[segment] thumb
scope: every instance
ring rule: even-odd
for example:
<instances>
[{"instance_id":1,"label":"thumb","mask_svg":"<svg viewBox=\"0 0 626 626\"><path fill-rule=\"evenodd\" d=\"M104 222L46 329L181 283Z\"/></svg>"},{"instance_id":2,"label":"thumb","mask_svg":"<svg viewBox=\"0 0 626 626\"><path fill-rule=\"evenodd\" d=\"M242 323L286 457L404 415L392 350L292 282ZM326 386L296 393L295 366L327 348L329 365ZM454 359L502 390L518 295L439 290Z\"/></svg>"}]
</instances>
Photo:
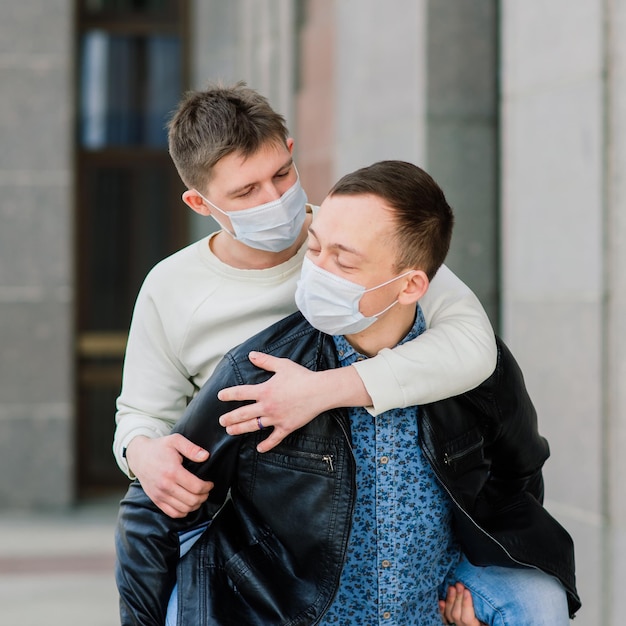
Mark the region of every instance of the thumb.
<instances>
[{"instance_id":1,"label":"thumb","mask_svg":"<svg viewBox=\"0 0 626 626\"><path fill-rule=\"evenodd\" d=\"M198 462L201 462L207 459L209 455L208 451L195 444L181 435L181 436L176 439L175 448L181 455L190 460Z\"/></svg>"},{"instance_id":2,"label":"thumb","mask_svg":"<svg viewBox=\"0 0 626 626\"><path fill-rule=\"evenodd\" d=\"M269 371L276 372L282 359L261 352L251 351L248 356L250 361L257 367Z\"/></svg>"}]
</instances>

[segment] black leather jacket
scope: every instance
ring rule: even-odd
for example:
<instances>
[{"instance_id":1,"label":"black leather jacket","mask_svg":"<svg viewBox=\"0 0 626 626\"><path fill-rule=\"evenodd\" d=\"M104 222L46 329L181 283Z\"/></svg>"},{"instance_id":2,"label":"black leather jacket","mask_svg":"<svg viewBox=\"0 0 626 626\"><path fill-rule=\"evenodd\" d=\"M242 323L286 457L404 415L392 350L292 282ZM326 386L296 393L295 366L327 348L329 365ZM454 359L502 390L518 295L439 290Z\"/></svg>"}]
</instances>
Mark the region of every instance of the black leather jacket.
<instances>
[{"instance_id":1,"label":"black leather jacket","mask_svg":"<svg viewBox=\"0 0 626 626\"><path fill-rule=\"evenodd\" d=\"M252 349L291 359L315 371L338 366L333 338L316 331L297 313L277 323L228 353L189 407L174 429L212 453L203 464L186 463L189 470L216 483L205 505L181 521L167 517L148 499L138 482L132 483L120 507L116 536L117 563L116 574L123 625L164 625L167 602L177 576L179 585L179 625L277 625L302 626L317 623L334 598L346 554L355 497L355 469L347 410L331 410L289 436L273 450L260 455L254 448L265 432L231 438L218 423L218 417L238 403L220 403L216 392L228 386L261 382L271 374L252 366L247 356ZM548 442L538 434L536 412L528 396L519 367L505 345L498 340L498 359L494 374L475 390L456 397L420 407L420 446L455 505L455 528L467 557L477 565L534 566L559 578L567 592L571 616L580 606L575 586L573 543L567 531L542 507L543 491L542 466L549 455ZM178 533L209 519L213 520L193 549L179 561Z\"/></svg>"}]
</instances>

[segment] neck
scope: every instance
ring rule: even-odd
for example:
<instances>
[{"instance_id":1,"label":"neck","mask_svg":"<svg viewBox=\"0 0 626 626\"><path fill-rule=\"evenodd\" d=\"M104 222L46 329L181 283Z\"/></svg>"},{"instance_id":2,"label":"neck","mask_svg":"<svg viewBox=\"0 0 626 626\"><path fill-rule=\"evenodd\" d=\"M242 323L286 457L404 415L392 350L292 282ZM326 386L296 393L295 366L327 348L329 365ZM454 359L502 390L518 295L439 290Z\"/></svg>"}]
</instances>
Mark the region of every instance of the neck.
<instances>
[{"instance_id":1,"label":"neck","mask_svg":"<svg viewBox=\"0 0 626 626\"><path fill-rule=\"evenodd\" d=\"M383 315L367 329L359 333L345 336L346 340L360 353L369 357L374 356L384 348L394 349L411 329L415 323L416 305L404 305L397 304Z\"/></svg>"},{"instance_id":2,"label":"neck","mask_svg":"<svg viewBox=\"0 0 626 626\"><path fill-rule=\"evenodd\" d=\"M249 269L254 270L267 269L282 264L293 257L304 243L306 239L311 220L311 215L307 214L303 227L296 241L288 248L280 252L269 252L252 248L236 240L229 234L223 230L208 241L213 253L220 261L237 269Z\"/></svg>"}]
</instances>

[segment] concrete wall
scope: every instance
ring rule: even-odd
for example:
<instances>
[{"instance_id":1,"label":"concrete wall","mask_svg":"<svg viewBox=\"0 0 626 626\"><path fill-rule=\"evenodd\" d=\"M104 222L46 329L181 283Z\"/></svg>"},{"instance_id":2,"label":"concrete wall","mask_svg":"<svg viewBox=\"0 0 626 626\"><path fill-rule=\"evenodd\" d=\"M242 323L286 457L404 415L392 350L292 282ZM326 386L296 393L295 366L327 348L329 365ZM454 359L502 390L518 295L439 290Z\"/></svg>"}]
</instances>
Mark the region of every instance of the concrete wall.
<instances>
[{"instance_id":1,"label":"concrete wall","mask_svg":"<svg viewBox=\"0 0 626 626\"><path fill-rule=\"evenodd\" d=\"M297 58L296 3L291 0L204 0L191 0L191 32L192 42L191 65L191 89L204 89L208 83L219 82L228 85L243 79L249 86L258 90L269 99L274 108L286 117L289 129L295 129L295 86ZM213 219L199 216L190 212L190 240L194 240L217 229L217 225Z\"/></svg>"},{"instance_id":2,"label":"concrete wall","mask_svg":"<svg viewBox=\"0 0 626 626\"><path fill-rule=\"evenodd\" d=\"M0 508L67 505L72 499L73 443L73 338L71 333L73 317L72 260L72 87L72 2L68 0L30 0L26 2L0 4L0 82L2 89L0 106L0 328Z\"/></svg>"},{"instance_id":3,"label":"concrete wall","mask_svg":"<svg viewBox=\"0 0 626 626\"><path fill-rule=\"evenodd\" d=\"M626 370L626 2L609 3L610 11L605 17L605 61L607 68L605 127L606 154L605 185L606 198L605 227L606 322L604 332L604 346L606 354L605 382L606 388L605 398L606 424L605 440L607 445L604 457L607 468L607 527L604 545L606 595L604 599L608 616L604 622L616 624L624 619L620 607L622 596L622 581L626 579L626 490L623 485L626 474Z\"/></svg>"},{"instance_id":4,"label":"concrete wall","mask_svg":"<svg viewBox=\"0 0 626 626\"><path fill-rule=\"evenodd\" d=\"M416 1L330 0L296 3L285 0L194 0L192 86L200 87L210 80L248 80L285 113L299 145L316 145L304 155L302 169L311 173L317 194L344 172L382 158L404 158L427 166L443 184L460 217L451 262L497 316L498 263L492 260L500 251L502 333L521 363L553 454L546 467L547 505L573 533L577 547L579 585L584 604L577 625L619 624L619 586L626 573L626 492L621 481L626 474L626 315L626 3L613 0L499 2L482 0L461 5L450 0ZM61 506L71 503L74 465L73 403L72 136L73 129L72 6L71 0L30 0L0 5L0 143L0 445L0 507ZM294 43L298 32L308 41L306 60ZM498 73L502 94L500 111L493 110ZM305 101L325 105L324 112L302 109ZM497 160L497 120L501 120L501 155ZM493 67L499 38L501 50L499 72ZM191 236L213 229L204 221Z\"/></svg>"},{"instance_id":5,"label":"concrete wall","mask_svg":"<svg viewBox=\"0 0 626 626\"><path fill-rule=\"evenodd\" d=\"M425 162L426 134L426 3L422 0L394 0L393 4L374 0L343 0L335 2L335 142L335 179L352 170L386 158L403 159L419 164Z\"/></svg>"},{"instance_id":6,"label":"concrete wall","mask_svg":"<svg viewBox=\"0 0 626 626\"><path fill-rule=\"evenodd\" d=\"M460 4L454 0L436 0L420 2L397 0L390 4L367 0L334 2L334 52L333 81L334 115L329 116L334 127L333 147L334 179L356 168L386 158L405 159L426 168L443 187L456 214L457 224L448 263L478 293L496 328L499 322L498 264L498 87L497 83L498 21L496 0L484 0Z\"/></svg>"},{"instance_id":7,"label":"concrete wall","mask_svg":"<svg viewBox=\"0 0 626 626\"><path fill-rule=\"evenodd\" d=\"M335 180L335 99L336 47L337 25L334 18L335 4L333 0L319 0L315 2L302 2L297 23L299 38L299 59L296 83L295 156L304 187L310 202L320 205Z\"/></svg>"},{"instance_id":8,"label":"concrete wall","mask_svg":"<svg viewBox=\"0 0 626 626\"><path fill-rule=\"evenodd\" d=\"M548 508L552 509L571 531L576 541L579 585L584 606L577 625L614 624L621 622L619 588L624 575L626 510L626 495L620 479L626 470L622 452L625 441L626 406L624 384L626 380L625 315L625 196L626 100L624 3L583 0L575 4L562 0L546 4L535 0L522 3L502 2L502 137L502 250L505 335L525 371L529 387L541 417L541 425L552 446L552 457L546 468Z\"/></svg>"}]
</instances>

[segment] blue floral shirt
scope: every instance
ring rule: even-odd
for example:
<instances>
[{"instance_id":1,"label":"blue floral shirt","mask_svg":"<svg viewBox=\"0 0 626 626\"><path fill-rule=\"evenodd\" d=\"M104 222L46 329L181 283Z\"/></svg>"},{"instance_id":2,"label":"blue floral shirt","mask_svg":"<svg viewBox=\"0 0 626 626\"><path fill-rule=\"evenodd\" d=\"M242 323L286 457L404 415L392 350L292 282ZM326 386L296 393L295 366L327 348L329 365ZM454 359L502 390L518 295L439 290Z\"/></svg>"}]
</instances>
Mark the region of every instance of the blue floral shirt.
<instances>
[{"instance_id":1,"label":"blue floral shirt","mask_svg":"<svg viewBox=\"0 0 626 626\"><path fill-rule=\"evenodd\" d=\"M451 530L451 504L449 498L438 482L418 443L419 424L417 407L389 410L375 417L362 408L350 408L354 457L356 461L357 497L348 551L337 594L331 606L320 622L322 626L356 625L363 626L439 626L438 589L450 568L459 560L459 549ZM341 366L347 366L365 357L357 353L344 337L334 337ZM424 318L419 307L415 324L402 343L415 338L425 330Z\"/></svg>"}]
</instances>

